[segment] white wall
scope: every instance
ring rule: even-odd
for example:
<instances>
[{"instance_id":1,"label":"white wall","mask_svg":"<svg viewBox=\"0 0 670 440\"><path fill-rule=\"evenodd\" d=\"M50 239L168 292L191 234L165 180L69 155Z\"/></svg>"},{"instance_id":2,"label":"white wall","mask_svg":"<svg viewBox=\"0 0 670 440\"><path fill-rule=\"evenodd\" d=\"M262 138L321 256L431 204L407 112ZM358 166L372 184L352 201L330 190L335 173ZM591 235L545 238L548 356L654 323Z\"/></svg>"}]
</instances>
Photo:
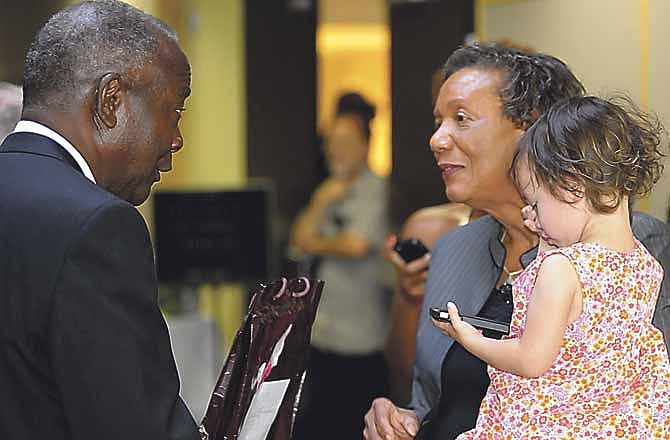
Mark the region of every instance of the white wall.
<instances>
[{"instance_id":1,"label":"white wall","mask_svg":"<svg viewBox=\"0 0 670 440\"><path fill-rule=\"evenodd\" d=\"M666 0L476 0L476 30L482 40L507 39L559 57L566 62L585 85L589 93L604 95L625 92L644 108L648 108L661 116L666 126L670 128L670 87L665 85L670 75L670 61L665 56L670 40L670 31L666 30L670 21L670 3ZM638 209L649 212L662 219L666 218L667 201L670 196L670 169L648 199L638 203Z\"/></svg>"},{"instance_id":2,"label":"white wall","mask_svg":"<svg viewBox=\"0 0 670 440\"><path fill-rule=\"evenodd\" d=\"M649 32L649 42L648 47L649 59L648 68L649 108L659 114L665 124L666 128L670 130L670 59L667 55L670 48L670 33L667 28L670 21L670 3L666 0L649 0L649 12L648 16ZM665 159L666 171L649 199L651 212L659 218L665 218L668 211L667 207L670 199L670 160Z\"/></svg>"}]
</instances>

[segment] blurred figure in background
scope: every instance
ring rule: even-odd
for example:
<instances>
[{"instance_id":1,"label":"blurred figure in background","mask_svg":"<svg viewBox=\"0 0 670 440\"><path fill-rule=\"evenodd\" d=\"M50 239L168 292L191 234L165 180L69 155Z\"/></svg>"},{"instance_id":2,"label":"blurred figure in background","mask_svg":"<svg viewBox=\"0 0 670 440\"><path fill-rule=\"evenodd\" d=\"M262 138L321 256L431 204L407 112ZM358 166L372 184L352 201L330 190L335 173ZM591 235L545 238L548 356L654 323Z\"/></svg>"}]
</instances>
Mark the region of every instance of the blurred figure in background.
<instances>
[{"instance_id":1,"label":"blurred figure in background","mask_svg":"<svg viewBox=\"0 0 670 440\"><path fill-rule=\"evenodd\" d=\"M22 105L22 92L21 87L7 82L0 81L0 144L8 134L12 132L20 118Z\"/></svg>"},{"instance_id":2,"label":"blurred figure in background","mask_svg":"<svg viewBox=\"0 0 670 440\"><path fill-rule=\"evenodd\" d=\"M302 253L320 256L322 260L315 275L326 282L313 330L305 407L296 427L295 439L345 439L360 438L363 427L363 417L373 398L386 393L387 369L382 351L386 340L389 302L382 280L383 262L380 253L388 227L386 182L368 169L367 158L371 133L370 124L376 108L357 93L348 93L339 97L336 115L324 140L324 149L330 175L315 191L309 203L295 221L291 233L291 246Z\"/></svg>"}]
</instances>

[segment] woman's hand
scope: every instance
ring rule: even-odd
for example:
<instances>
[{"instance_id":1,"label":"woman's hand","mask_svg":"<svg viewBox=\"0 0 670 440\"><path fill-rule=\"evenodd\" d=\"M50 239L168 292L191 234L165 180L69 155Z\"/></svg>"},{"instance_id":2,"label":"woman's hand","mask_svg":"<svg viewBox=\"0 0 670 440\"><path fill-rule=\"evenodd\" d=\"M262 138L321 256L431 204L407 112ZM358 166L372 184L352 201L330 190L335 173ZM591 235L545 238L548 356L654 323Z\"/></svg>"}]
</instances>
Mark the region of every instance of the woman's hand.
<instances>
[{"instance_id":1,"label":"woman's hand","mask_svg":"<svg viewBox=\"0 0 670 440\"><path fill-rule=\"evenodd\" d=\"M397 407L388 398L378 398L373 401L370 409L365 417L365 428L363 434L364 440L409 440L414 438L418 430L419 423L415 412L411 410Z\"/></svg>"},{"instance_id":2,"label":"woman's hand","mask_svg":"<svg viewBox=\"0 0 670 440\"><path fill-rule=\"evenodd\" d=\"M432 323L446 335L450 337L467 349L470 344L470 342L483 337L481 332L471 325L463 321L460 316L457 308L455 304L450 301L447 305L447 310L449 315L450 323L439 321L432 318Z\"/></svg>"},{"instance_id":3,"label":"woman's hand","mask_svg":"<svg viewBox=\"0 0 670 440\"><path fill-rule=\"evenodd\" d=\"M382 254L385 259L393 265L396 271L397 280L403 294L414 301L422 300L424 292L424 288L427 277L430 252L422 257L408 263L406 263L398 253L393 249L398 240L397 236L393 235L388 237L383 247Z\"/></svg>"}]
</instances>

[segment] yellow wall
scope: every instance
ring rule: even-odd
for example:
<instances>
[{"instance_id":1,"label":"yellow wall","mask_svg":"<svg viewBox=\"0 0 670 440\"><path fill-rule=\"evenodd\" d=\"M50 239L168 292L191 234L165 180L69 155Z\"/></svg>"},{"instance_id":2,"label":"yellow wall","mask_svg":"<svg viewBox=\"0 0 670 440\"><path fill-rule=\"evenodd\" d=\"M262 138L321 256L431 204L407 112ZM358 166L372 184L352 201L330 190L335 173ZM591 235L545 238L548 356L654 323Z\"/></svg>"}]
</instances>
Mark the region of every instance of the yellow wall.
<instances>
[{"instance_id":1,"label":"yellow wall","mask_svg":"<svg viewBox=\"0 0 670 440\"><path fill-rule=\"evenodd\" d=\"M182 123L182 129L185 140L185 149L175 156L175 170L165 181L161 188L221 188L226 186L243 184L246 179L246 125L243 0L192 0L183 4L182 14L186 19L185 29L180 33L183 47L191 63L192 71L192 94L186 105L187 110Z\"/></svg>"},{"instance_id":2,"label":"yellow wall","mask_svg":"<svg viewBox=\"0 0 670 440\"><path fill-rule=\"evenodd\" d=\"M666 85L670 72L670 63L665 55L670 37L667 25L670 14L670 2L662 0L476 0L476 32L482 40L508 39L528 45L537 50L557 56L565 61L585 85L589 93L603 95L624 92L633 98L642 106L658 113L670 128L670 90ZM670 177L665 177L658 183L649 199L640 201L638 208L665 220L670 187Z\"/></svg>"},{"instance_id":3,"label":"yellow wall","mask_svg":"<svg viewBox=\"0 0 670 440\"><path fill-rule=\"evenodd\" d=\"M181 45L188 57L192 67L192 94L186 104L187 111L184 115L181 125L186 147L174 157L172 172L161 177L162 181L154 190L166 189L171 190L204 188L212 189L241 185L246 181L246 122L244 44L244 0L191 0L187 2L176 0L123 0L167 22L177 31ZM79 0L66 0L67 4L76 4ZM146 207L141 210L149 217L149 211Z\"/></svg>"},{"instance_id":4,"label":"yellow wall","mask_svg":"<svg viewBox=\"0 0 670 440\"><path fill-rule=\"evenodd\" d=\"M193 0L186 2L175 0L128 0L130 4L159 17L176 29L182 47L190 60L192 72L192 93L186 104L186 110L181 125L186 147L173 157L173 171L162 176L162 182L154 187L154 191L169 190L214 189L243 185L246 180L246 127L243 0ZM139 208L151 229L153 223L152 212L152 198Z\"/></svg>"},{"instance_id":5,"label":"yellow wall","mask_svg":"<svg viewBox=\"0 0 670 440\"><path fill-rule=\"evenodd\" d=\"M638 1L624 0L525 0L500 2L488 0L486 10L486 30L475 29L485 33L485 39L494 40L506 38L516 42L525 44L563 59L592 93L606 93L618 90L628 91L638 102L640 97L640 26Z\"/></svg>"},{"instance_id":6,"label":"yellow wall","mask_svg":"<svg viewBox=\"0 0 670 440\"><path fill-rule=\"evenodd\" d=\"M186 21L181 31L183 47L191 63L192 73L192 94L186 104L187 111L182 124L182 130L185 140L185 148L175 156L173 174L161 184L163 189L214 189L240 185L246 181L246 132L244 30L243 0L192 0L178 3L182 5L181 16ZM206 287L201 290L201 312L217 320L223 332L226 348L230 344L244 313L244 293L239 285L225 285L217 288Z\"/></svg>"},{"instance_id":7,"label":"yellow wall","mask_svg":"<svg viewBox=\"0 0 670 440\"><path fill-rule=\"evenodd\" d=\"M159 0L124 0L128 3L150 14L157 16L159 15Z\"/></svg>"},{"instance_id":8,"label":"yellow wall","mask_svg":"<svg viewBox=\"0 0 670 440\"><path fill-rule=\"evenodd\" d=\"M670 41L670 32L667 27L670 22L670 3L666 0L648 0L648 65L647 69L648 77L648 104L650 109L658 113L664 122L667 129L670 129L670 87L668 87L668 78L670 78L670 60L667 55ZM658 217L664 219L667 213L668 199L670 199L670 161L665 160L666 171L649 198L649 210Z\"/></svg>"},{"instance_id":9,"label":"yellow wall","mask_svg":"<svg viewBox=\"0 0 670 440\"><path fill-rule=\"evenodd\" d=\"M191 96L186 103L186 110L181 126L186 146L173 158L173 171L163 176L160 184L154 187L154 191L167 190L220 189L242 185L246 182L246 109L245 105L244 8L243 0L192 0L185 2L178 0L134 0L130 3L164 20L177 30L181 45L190 61L192 73ZM240 323L244 312L245 295L239 285L227 284L219 287L205 286L201 288L200 303L201 313L218 320L224 336L224 345L228 346ZM148 222L152 224L151 199L140 208Z\"/></svg>"}]
</instances>

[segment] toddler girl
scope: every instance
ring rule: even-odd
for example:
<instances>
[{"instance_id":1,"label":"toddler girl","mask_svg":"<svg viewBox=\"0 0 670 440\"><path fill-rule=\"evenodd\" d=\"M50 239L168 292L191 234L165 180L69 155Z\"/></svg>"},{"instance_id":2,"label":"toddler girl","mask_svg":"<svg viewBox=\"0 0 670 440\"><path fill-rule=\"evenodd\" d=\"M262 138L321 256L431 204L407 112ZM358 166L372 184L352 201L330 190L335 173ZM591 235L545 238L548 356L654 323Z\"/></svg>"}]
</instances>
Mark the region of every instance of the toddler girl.
<instances>
[{"instance_id":1,"label":"toddler girl","mask_svg":"<svg viewBox=\"0 0 670 440\"><path fill-rule=\"evenodd\" d=\"M527 205L522 211L527 226L541 237L537 257L516 279L513 286L514 306L510 335L503 340L487 339L477 330L460 319L455 304L448 305L451 324L434 321L435 325L489 365L490 385L481 407L476 427L457 439L670 438L670 365L662 334L651 323L664 270L634 236L630 226L629 199L647 194L662 173L660 146L662 131L660 124L637 109L594 97L576 97L557 104L523 134L512 169L515 182Z\"/></svg>"}]
</instances>

